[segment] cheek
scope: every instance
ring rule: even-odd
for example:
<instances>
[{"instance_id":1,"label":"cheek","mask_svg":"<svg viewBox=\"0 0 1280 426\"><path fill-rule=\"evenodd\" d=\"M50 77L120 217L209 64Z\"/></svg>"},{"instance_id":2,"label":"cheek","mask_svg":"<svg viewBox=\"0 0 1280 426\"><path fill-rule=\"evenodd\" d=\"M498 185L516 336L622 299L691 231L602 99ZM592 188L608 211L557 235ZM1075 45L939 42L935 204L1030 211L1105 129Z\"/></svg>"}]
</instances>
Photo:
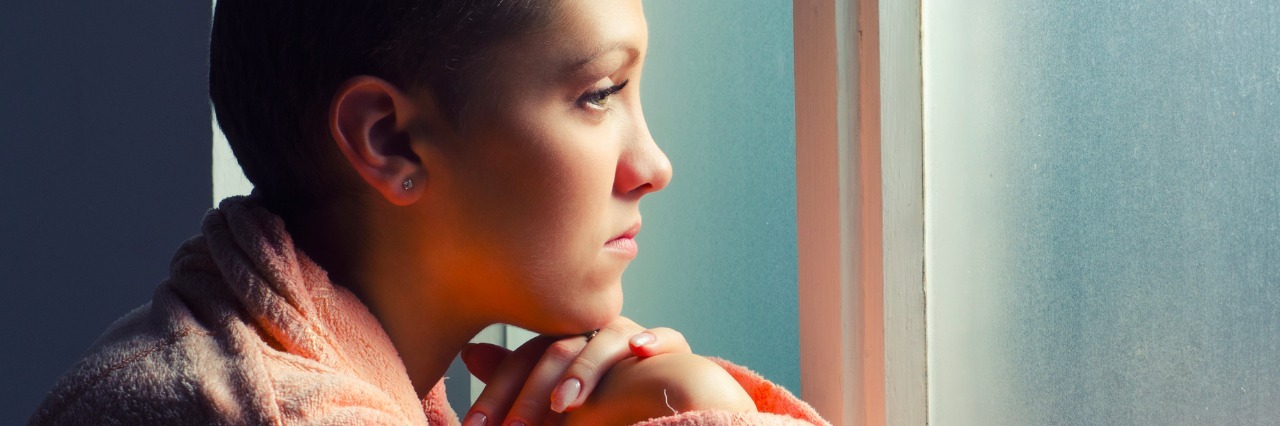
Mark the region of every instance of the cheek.
<instances>
[{"instance_id":1,"label":"cheek","mask_svg":"<svg viewBox=\"0 0 1280 426\"><path fill-rule=\"evenodd\" d=\"M541 159L543 179L524 189L523 193L528 195L527 206L532 220L526 223L531 235L537 235L535 244L545 244L544 249L555 247L555 255L543 249L541 258L559 257L564 264L559 266L570 269L588 265L608 237L609 229L617 225L611 224L609 215L613 177L616 161L611 159L607 151L571 140L559 142L566 148L571 145L575 149L561 149Z\"/></svg>"},{"instance_id":2,"label":"cheek","mask_svg":"<svg viewBox=\"0 0 1280 426\"><path fill-rule=\"evenodd\" d=\"M483 268L491 279L476 285L494 286L494 309L503 310L514 323L541 332L580 332L608 321L621 310L621 289L618 282L625 263L605 254L603 244L621 229L628 217L618 217L623 210L612 195L621 144L618 136L603 126L594 127L563 125L558 127L507 128L471 148L473 154L455 170L468 180L459 184L457 195L467 201L457 212L458 223L465 224L461 237L469 247L480 248L467 254L473 265Z\"/></svg>"},{"instance_id":3,"label":"cheek","mask_svg":"<svg viewBox=\"0 0 1280 426\"><path fill-rule=\"evenodd\" d=\"M553 132L526 130L516 133L525 137L508 139L505 149L495 150L486 167L490 172L478 177L487 183L474 190L484 198L479 214L490 216L480 226L504 248L506 260L524 280L559 282L584 278L608 234L615 226L609 216L613 180L617 162L616 151L610 149L607 138L568 131Z\"/></svg>"}]
</instances>

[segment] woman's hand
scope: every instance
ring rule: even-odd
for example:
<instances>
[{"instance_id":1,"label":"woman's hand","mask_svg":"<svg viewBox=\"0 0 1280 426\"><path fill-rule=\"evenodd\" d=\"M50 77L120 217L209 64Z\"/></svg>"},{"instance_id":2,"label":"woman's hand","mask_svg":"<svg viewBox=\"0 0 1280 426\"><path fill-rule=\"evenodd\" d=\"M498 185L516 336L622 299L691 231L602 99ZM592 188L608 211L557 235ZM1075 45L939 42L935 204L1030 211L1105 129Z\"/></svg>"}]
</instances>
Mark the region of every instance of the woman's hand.
<instances>
[{"instance_id":1,"label":"woman's hand","mask_svg":"<svg viewBox=\"0 0 1280 426\"><path fill-rule=\"evenodd\" d=\"M631 358L673 353L692 353L682 334L668 328L644 329L626 317L620 317L601 329L589 342L584 336L538 336L513 352L499 346L488 344L469 345L462 355L463 361L475 376L487 385L463 421L464 426L477 425L538 425L546 423L559 423L563 412L581 406L593 392L604 375L620 362Z\"/></svg>"},{"instance_id":2,"label":"woman's hand","mask_svg":"<svg viewBox=\"0 0 1280 426\"><path fill-rule=\"evenodd\" d=\"M564 415L563 425L627 425L653 418L662 417L688 411L713 410L736 412L757 412L754 402L737 381L719 366L703 357L687 353L675 353L654 356L646 359L634 358L622 361L613 368L584 405Z\"/></svg>"}]
</instances>

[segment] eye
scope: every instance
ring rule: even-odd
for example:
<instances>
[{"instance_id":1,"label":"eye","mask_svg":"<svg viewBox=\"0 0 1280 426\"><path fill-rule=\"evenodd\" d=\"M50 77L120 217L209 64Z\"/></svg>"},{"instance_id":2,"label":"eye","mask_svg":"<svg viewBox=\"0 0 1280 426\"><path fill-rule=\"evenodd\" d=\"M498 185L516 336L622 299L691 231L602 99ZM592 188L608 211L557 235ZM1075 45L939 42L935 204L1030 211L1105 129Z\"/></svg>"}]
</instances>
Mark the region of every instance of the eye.
<instances>
[{"instance_id":1,"label":"eye","mask_svg":"<svg viewBox=\"0 0 1280 426\"><path fill-rule=\"evenodd\" d=\"M586 93L579 99L579 103L587 107L600 110L606 110L611 97L623 89L630 82L628 80L616 85L600 89L592 90Z\"/></svg>"}]
</instances>

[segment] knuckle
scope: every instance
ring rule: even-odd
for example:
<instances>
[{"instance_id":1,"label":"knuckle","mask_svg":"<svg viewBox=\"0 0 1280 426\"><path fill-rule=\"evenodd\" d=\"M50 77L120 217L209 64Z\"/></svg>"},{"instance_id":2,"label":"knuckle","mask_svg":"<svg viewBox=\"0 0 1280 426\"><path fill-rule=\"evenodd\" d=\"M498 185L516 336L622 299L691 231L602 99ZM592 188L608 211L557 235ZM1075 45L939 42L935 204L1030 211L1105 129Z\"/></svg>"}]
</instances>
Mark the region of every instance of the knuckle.
<instances>
[{"instance_id":1,"label":"knuckle","mask_svg":"<svg viewBox=\"0 0 1280 426\"><path fill-rule=\"evenodd\" d=\"M583 347L579 344L570 340L562 340L549 345L545 353L544 358L549 358L554 361L558 361L566 363L575 358L580 352Z\"/></svg>"},{"instance_id":2,"label":"knuckle","mask_svg":"<svg viewBox=\"0 0 1280 426\"><path fill-rule=\"evenodd\" d=\"M516 359L527 360L532 359L536 360L541 354L549 343L547 339L541 336L532 339L518 347L512 354L512 359Z\"/></svg>"},{"instance_id":3,"label":"knuckle","mask_svg":"<svg viewBox=\"0 0 1280 426\"><path fill-rule=\"evenodd\" d=\"M674 329L663 327L659 330L664 334L676 339L685 340L684 334Z\"/></svg>"},{"instance_id":4,"label":"knuckle","mask_svg":"<svg viewBox=\"0 0 1280 426\"><path fill-rule=\"evenodd\" d=\"M541 418L543 413L550 410L549 401L539 401L527 398L516 401L509 414L508 418L528 420L531 423L536 423Z\"/></svg>"},{"instance_id":5,"label":"knuckle","mask_svg":"<svg viewBox=\"0 0 1280 426\"><path fill-rule=\"evenodd\" d=\"M629 320L625 321L617 321L611 322L603 328L602 327L601 332L610 332L619 335L628 336L637 332L643 329L636 324Z\"/></svg>"},{"instance_id":6,"label":"knuckle","mask_svg":"<svg viewBox=\"0 0 1280 426\"><path fill-rule=\"evenodd\" d=\"M630 326L638 328L642 328L638 324L629 318L624 316L618 316L615 320L610 322L610 324L621 324Z\"/></svg>"},{"instance_id":7,"label":"knuckle","mask_svg":"<svg viewBox=\"0 0 1280 426\"><path fill-rule=\"evenodd\" d=\"M581 379L585 379L589 377L596 377L600 370L600 363L596 360L585 357L582 357L575 359L569 370L574 375Z\"/></svg>"},{"instance_id":8,"label":"knuckle","mask_svg":"<svg viewBox=\"0 0 1280 426\"><path fill-rule=\"evenodd\" d=\"M497 414L493 411L495 407L499 406L498 402L494 396L483 393L474 401L471 411L477 411L485 413L490 416Z\"/></svg>"}]
</instances>

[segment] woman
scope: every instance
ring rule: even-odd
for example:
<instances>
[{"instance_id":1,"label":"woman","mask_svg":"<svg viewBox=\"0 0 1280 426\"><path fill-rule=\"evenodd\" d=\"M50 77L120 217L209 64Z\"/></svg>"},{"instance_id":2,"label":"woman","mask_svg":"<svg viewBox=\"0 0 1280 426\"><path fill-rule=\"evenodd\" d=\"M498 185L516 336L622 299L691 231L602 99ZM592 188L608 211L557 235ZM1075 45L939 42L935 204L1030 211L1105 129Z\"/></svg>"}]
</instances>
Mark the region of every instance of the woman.
<instances>
[{"instance_id":1,"label":"woman","mask_svg":"<svg viewBox=\"0 0 1280 426\"><path fill-rule=\"evenodd\" d=\"M460 421L444 401L441 377L457 353L488 386L461 421L465 424L626 424L649 420L658 424L822 422L807 405L743 368L694 356L677 331L642 328L621 316L621 272L638 251L633 238L640 231L639 200L665 186L671 177L670 164L649 135L637 97L648 32L639 0L487 1L302 1L222 0L217 3L211 46L210 91L218 119L256 193L227 200L207 215L200 235L183 244L153 301L116 322L55 388L32 419L32 423L262 423L451 424ZM512 324L544 334L512 353L491 345L466 346L472 336L495 322Z\"/></svg>"}]
</instances>

